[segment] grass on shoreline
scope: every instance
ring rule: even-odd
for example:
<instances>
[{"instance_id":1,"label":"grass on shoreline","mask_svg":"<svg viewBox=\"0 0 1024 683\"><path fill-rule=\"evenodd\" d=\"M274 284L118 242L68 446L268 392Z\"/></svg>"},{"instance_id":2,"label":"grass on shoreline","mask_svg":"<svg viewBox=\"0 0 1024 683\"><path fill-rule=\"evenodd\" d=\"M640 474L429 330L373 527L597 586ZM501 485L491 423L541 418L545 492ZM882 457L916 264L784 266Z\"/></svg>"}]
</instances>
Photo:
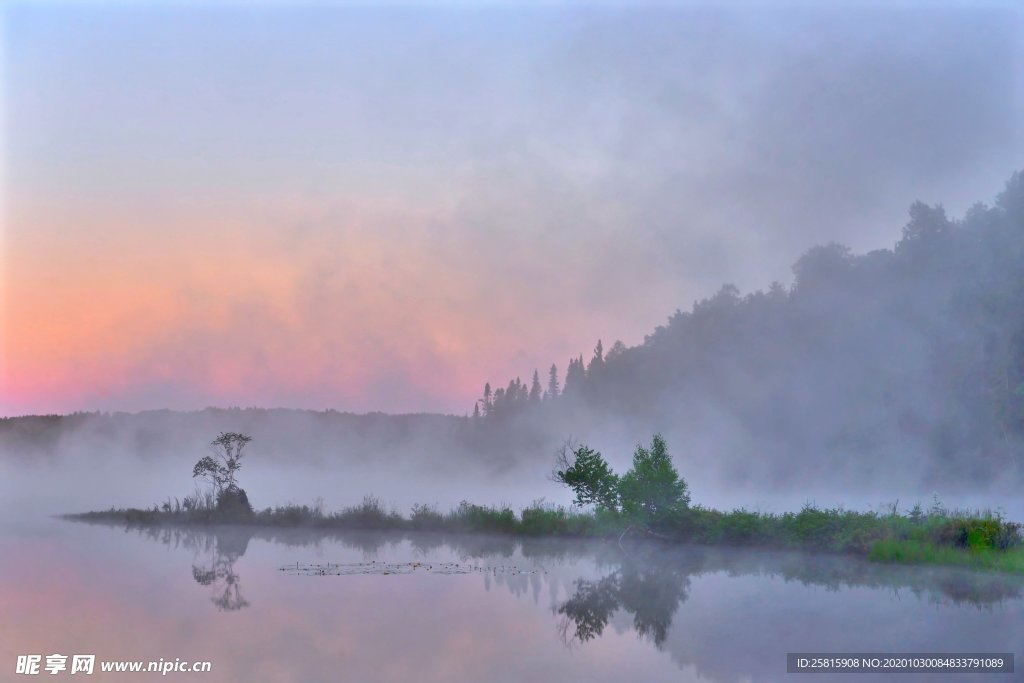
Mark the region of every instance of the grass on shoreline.
<instances>
[{"instance_id":1,"label":"grass on shoreline","mask_svg":"<svg viewBox=\"0 0 1024 683\"><path fill-rule=\"evenodd\" d=\"M887 563L949 565L1024 574L1024 548L1020 524L1006 521L998 513L975 511L947 511L937 502L926 512L918 506L904 514L825 509L807 505L801 511L778 514L739 510L726 512L695 506L652 530L623 514L602 511L588 512L536 502L517 514L510 506L482 506L465 502L445 513L427 505L415 505L408 517L384 507L377 498L367 496L360 504L327 514L320 501L312 506L288 505L240 515L224 515L209 497L196 496L149 509L115 509L66 516L87 521L109 521L139 525L197 525L230 523L270 527L301 527L326 529L389 530L508 534L530 536L617 538L625 534L652 535L666 541L712 545L743 546L851 554Z\"/></svg>"},{"instance_id":2,"label":"grass on shoreline","mask_svg":"<svg viewBox=\"0 0 1024 683\"><path fill-rule=\"evenodd\" d=\"M1024 548L1016 547L1001 551L990 549L970 550L936 545L920 541L883 540L874 544L869 551L868 559L874 562L901 564L926 564L955 566L1017 574L1024 574Z\"/></svg>"}]
</instances>

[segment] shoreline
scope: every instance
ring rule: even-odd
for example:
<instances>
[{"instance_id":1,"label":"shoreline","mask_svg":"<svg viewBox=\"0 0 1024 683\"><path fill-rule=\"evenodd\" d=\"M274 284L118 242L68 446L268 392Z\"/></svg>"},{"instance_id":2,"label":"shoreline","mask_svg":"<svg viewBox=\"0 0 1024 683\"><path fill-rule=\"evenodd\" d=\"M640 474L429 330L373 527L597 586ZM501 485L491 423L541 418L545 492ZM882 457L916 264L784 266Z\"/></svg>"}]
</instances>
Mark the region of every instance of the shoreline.
<instances>
[{"instance_id":1,"label":"shoreline","mask_svg":"<svg viewBox=\"0 0 1024 683\"><path fill-rule=\"evenodd\" d=\"M222 513L215 509L175 509L168 501L162 509L125 508L56 515L63 520L123 524L138 527L173 527L197 529L227 527L279 530L289 529L325 532L372 532L490 534L524 538L585 539L623 543L624 539L642 538L663 544L759 549L857 557L873 563L918 566L950 566L998 573L1024 575L1024 545L1021 538L1021 525L988 513L938 510L887 515L806 506L798 513L769 514L738 510L723 512L700 507L689 508L680 518L654 528L618 514L579 511L540 505L524 508L518 515L509 507L487 507L464 503L445 514L427 506L414 506L410 517L384 509L376 499L367 497L362 504L328 514L318 507L292 505L255 511Z\"/></svg>"}]
</instances>

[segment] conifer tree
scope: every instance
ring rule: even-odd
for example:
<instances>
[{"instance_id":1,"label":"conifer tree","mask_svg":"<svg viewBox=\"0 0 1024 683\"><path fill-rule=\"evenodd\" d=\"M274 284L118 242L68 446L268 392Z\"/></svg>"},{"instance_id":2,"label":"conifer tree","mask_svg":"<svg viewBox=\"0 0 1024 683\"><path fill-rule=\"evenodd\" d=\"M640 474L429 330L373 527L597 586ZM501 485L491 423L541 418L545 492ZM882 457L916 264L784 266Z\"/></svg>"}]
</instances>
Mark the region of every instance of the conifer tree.
<instances>
[{"instance_id":1,"label":"conifer tree","mask_svg":"<svg viewBox=\"0 0 1024 683\"><path fill-rule=\"evenodd\" d=\"M548 383L545 396L548 399L558 398L560 391L557 366L553 363L549 370L549 374Z\"/></svg>"},{"instance_id":2,"label":"conifer tree","mask_svg":"<svg viewBox=\"0 0 1024 683\"><path fill-rule=\"evenodd\" d=\"M536 403L540 401L542 392L538 372L535 368L532 379L529 395L529 401L532 403Z\"/></svg>"}]
</instances>

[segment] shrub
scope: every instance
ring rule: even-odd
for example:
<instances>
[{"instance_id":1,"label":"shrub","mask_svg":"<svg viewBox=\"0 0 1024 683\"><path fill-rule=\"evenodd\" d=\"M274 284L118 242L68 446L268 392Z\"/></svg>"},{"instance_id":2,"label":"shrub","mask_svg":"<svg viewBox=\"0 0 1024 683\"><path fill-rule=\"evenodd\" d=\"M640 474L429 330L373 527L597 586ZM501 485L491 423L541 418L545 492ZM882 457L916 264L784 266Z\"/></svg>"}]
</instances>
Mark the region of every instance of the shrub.
<instances>
[{"instance_id":1,"label":"shrub","mask_svg":"<svg viewBox=\"0 0 1024 683\"><path fill-rule=\"evenodd\" d=\"M459 506L446 517L446 523L456 529L464 531L483 532L513 533L517 530L518 524L515 514L510 507L494 508L481 506L462 501Z\"/></svg>"},{"instance_id":2,"label":"shrub","mask_svg":"<svg viewBox=\"0 0 1024 683\"><path fill-rule=\"evenodd\" d=\"M423 504L413 504L410 520L410 527L417 530L438 530L443 527L444 517L434 507Z\"/></svg>"},{"instance_id":3,"label":"shrub","mask_svg":"<svg viewBox=\"0 0 1024 683\"><path fill-rule=\"evenodd\" d=\"M520 529L521 533L528 535L564 535L569 533L569 518L565 508L546 505L537 500L530 506L522 510Z\"/></svg>"},{"instance_id":4,"label":"shrub","mask_svg":"<svg viewBox=\"0 0 1024 683\"><path fill-rule=\"evenodd\" d=\"M1021 543L1021 524L1006 522L994 517L991 518L975 518L945 519L934 527L932 534L933 541L941 545L974 550L992 549L1005 550Z\"/></svg>"},{"instance_id":5,"label":"shrub","mask_svg":"<svg viewBox=\"0 0 1024 683\"><path fill-rule=\"evenodd\" d=\"M332 521L351 528L366 529L380 529L400 527L405 522L401 515L393 511L386 511L377 497L372 496L365 496L361 504L343 509L331 517Z\"/></svg>"},{"instance_id":6,"label":"shrub","mask_svg":"<svg viewBox=\"0 0 1024 683\"><path fill-rule=\"evenodd\" d=\"M222 491L217 495L216 512L218 519L225 521L242 521L251 520L254 516L254 512L244 489L230 488Z\"/></svg>"},{"instance_id":7,"label":"shrub","mask_svg":"<svg viewBox=\"0 0 1024 683\"><path fill-rule=\"evenodd\" d=\"M259 521L263 523L267 523L284 526L296 526L307 523L312 520L312 512L309 507L296 505L276 506L272 511L268 508L260 514Z\"/></svg>"},{"instance_id":8,"label":"shrub","mask_svg":"<svg viewBox=\"0 0 1024 683\"><path fill-rule=\"evenodd\" d=\"M745 545L764 541L766 517L740 508L730 513L723 514L718 518L712 533L714 541L728 544Z\"/></svg>"},{"instance_id":9,"label":"shrub","mask_svg":"<svg viewBox=\"0 0 1024 683\"><path fill-rule=\"evenodd\" d=\"M799 513L783 513L781 520L783 529L788 540L797 545L814 545L823 541L826 536L825 526L827 522L821 510L806 505Z\"/></svg>"}]
</instances>

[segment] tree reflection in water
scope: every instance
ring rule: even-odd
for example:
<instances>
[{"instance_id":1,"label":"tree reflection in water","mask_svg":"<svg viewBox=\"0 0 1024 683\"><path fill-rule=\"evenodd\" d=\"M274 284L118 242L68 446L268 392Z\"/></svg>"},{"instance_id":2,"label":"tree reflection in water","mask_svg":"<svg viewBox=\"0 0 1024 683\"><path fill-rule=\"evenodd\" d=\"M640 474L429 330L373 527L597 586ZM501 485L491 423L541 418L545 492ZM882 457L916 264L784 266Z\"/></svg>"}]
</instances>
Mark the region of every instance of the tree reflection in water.
<instances>
[{"instance_id":1,"label":"tree reflection in water","mask_svg":"<svg viewBox=\"0 0 1024 683\"><path fill-rule=\"evenodd\" d=\"M686 600L691 571L685 565L677 562L662 564L644 556L626 556L616 570L597 580L578 579L574 584L575 590L572 596L557 608L557 613L563 617L559 625L559 630L565 642L570 645L573 641L584 642L601 636L613 615L620 609L631 615L633 628L639 636L659 647L663 644L677 609Z\"/></svg>"},{"instance_id":2,"label":"tree reflection in water","mask_svg":"<svg viewBox=\"0 0 1024 683\"><path fill-rule=\"evenodd\" d=\"M632 628L643 638L661 648L680 606L687 600L692 579L711 574L774 577L836 592L855 587L910 593L922 600L988 610L1005 601L1019 601L1024 593L1024 578L938 567L886 566L833 555L812 556L793 552L676 546L644 542L630 543L624 552L617 544L568 539L518 539L507 536L384 533L248 527L195 528L127 525L90 521L84 523L125 528L172 547L190 550L193 554L192 575L197 583L212 590L211 602L221 611L237 611L248 607L234 563L244 555L252 538L293 548L307 550L333 544L358 552L366 559L442 556L545 569L543 574L492 577L517 595L525 589L525 581L535 582L534 595L538 595L542 581L554 590L560 585L572 591L569 598L553 606L563 640L569 645L599 638L619 610L632 617ZM577 578L588 566L605 572L601 578ZM484 575L485 585L490 588L492 576Z\"/></svg>"},{"instance_id":3,"label":"tree reflection in water","mask_svg":"<svg viewBox=\"0 0 1024 683\"><path fill-rule=\"evenodd\" d=\"M214 533L206 563L192 566L192 575L196 582L203 586L210 586L212 591L211 602L221 611L235 611L248 607L250 603L242 595L239 575L234 571L234 563L245 554L251 535L233 532Z\"/></svg>"}]
</instances>

